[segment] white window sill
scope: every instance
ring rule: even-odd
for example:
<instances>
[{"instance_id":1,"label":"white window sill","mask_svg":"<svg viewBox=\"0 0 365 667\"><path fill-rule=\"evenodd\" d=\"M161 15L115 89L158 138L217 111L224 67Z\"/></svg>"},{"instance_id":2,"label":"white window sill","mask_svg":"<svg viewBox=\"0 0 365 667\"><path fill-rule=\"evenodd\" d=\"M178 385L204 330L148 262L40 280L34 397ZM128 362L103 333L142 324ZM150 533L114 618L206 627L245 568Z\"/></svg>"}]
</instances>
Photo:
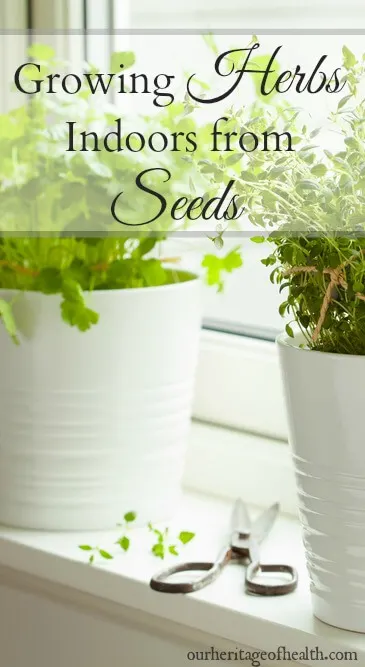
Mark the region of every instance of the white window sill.
<instances>
[{"instance_id":1,"label":"white window sill","mask_svg":"<svg viewBox=\"0 0 365 667\"><path fill-rule=\"evenodd\" d=\"M299 587L292 595L275 598L264 598L249 596L244 593L242 567L229 566L215 583L196 593L185 596L166 595L152 591L149 587L149 579L163 564L149 553L151 537L146 530L137 528L132 531L133 547L128 553L116 552L117 557L111 561L98 562L92 567L86 564L88 554L76 548L83 542L107 547L115 541L118 533L44 533L1 528L0 533L0 583L60 599L76 605L86 597L87 604L99 613L109 614L119 608L131 615L141 614L159 624L167 631L170 623L180 628L193 639L198 630L216 641L229 641L238 646L250 646L265 651L275 651L281 645L294 652L318 646L325 654L331 651L357 651L359 664L365 659L365 636L339 630L326 625L315 619L312 614L308 581L299 526L296 518L282 514L263 547L262 556L265 562L290 562L299 570ZM220 549L226 536L231 507L230 500L187 491L179 514L171 525L171 530L195 530L196 539L185 547L179 558L193 560L211 560ZM242 496L253 486L242 468L241 472L242 486L240 490ZM226 446L231 438L236 444L237 434L225 432L224 439ZM194 426L193 439L203 434L204 427ZM261 487L263 505L267 499L264 487ZM232 488L233 495L237 494L236 481ZM217 428L217 432L222 438L223 430ZM216 430L211 427L207 430L211 434ZM170 556L168 562L177 560Z\"/></svg>"}]
</instances>

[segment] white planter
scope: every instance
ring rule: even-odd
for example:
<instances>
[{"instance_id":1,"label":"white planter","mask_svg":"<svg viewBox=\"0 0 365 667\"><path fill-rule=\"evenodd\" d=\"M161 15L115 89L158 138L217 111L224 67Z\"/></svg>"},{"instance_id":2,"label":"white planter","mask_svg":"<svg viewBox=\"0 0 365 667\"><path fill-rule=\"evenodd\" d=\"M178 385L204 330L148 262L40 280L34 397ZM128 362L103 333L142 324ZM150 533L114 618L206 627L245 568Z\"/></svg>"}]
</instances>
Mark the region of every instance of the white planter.
<instances>
[{"instance_id":1,"label":"white planter","mask_svg":"<svg viewBox=\"0 0 365 667\"><path fill-rule=\"evenodd\" d=\"M161 287L93 292L87 296L88 304L100 314L99 323L84 333L64 323L59 310L60 297L34 293L18 293L0 290L0 297L9 299L19 294L14 308L16 319L22 331L20 346L16 346L0 325L0 523L25 528L54 530L105 529L114 527L128 510L137 511L139 522L167 520L173 513L179 496L189 424L201 318L199 280L193 280Z\"/></svg>"},{"instance_id":2,"label":"white planter","mask_svg":"<svg viewBox=\"0 0 365 667\"><path fill-rule=\"evenodd\" d=\"M310 578L314 614L323 621L340 628L365 633L365 356L356 356L324 353L298 348L298 343L282 334L278 339L289 425L289 437L293 452L296 472L300 514Z\"/></svg>"}]
</instances>

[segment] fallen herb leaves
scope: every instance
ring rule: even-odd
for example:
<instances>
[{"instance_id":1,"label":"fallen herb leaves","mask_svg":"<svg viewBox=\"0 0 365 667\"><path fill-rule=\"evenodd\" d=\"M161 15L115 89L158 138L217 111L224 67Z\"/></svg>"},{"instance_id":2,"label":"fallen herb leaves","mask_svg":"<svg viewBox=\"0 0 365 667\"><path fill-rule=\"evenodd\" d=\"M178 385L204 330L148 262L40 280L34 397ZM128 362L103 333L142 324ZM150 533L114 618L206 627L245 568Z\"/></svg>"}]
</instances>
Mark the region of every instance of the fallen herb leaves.
<instances>
[{"instance_id":1,"label":"fallen herb leaves","mask_svg":"<svg viewBox=\"0 0 365 667\"><path fill-rule=\"evenodd\" d=\"M150 523L148 525L149 530L157 537L157 541L152 545L151 552L158 558L164 559L166 552L170 553L171 555L178 556L179 552L176 544L174 543L168 542L169 529L165 528L162 532ZM195 537L194 533L186 531L182 531L176 538L182 545L186 545Z\"/></svg>"},{"instance_id":2,"label":"fallen herb leaves","mask_svg":"<svg viewBox=\"0 0 365 667\"><path fill-rule=\"evenodd\" d=\"M156 558L164 559L167 553L174 556L179 556L178 544L185 546L195 537L195 533L188 531L181 531L177 537L171 541L169 539L169 529L160 530L153 526L152 523L148 523L148 530L152 532L156 539L155 543L151 546L151 552ZM125 552L129 550L131 543L130 537L127 534L130 525L135 521L137 517L136 513L131 511L124 515L124 522L116 525L124 530L115 543ZM92 546L88 544L83 544L78 547L81 551L90 552L89 560L88 561L91 566L94 562L97 555L106 560L110 560L115 557L108 551L98 546Z\"/></svg>"}]
</instances>

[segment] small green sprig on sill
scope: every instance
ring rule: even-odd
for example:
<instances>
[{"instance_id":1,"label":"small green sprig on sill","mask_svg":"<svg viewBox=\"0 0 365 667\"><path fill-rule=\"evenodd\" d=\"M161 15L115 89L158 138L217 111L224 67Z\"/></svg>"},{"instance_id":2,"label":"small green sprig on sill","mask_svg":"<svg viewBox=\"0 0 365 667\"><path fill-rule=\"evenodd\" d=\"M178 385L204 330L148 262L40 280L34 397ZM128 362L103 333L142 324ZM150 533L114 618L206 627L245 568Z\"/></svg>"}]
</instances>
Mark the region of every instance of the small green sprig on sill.
<instances>
[{"instance_id":1,"label":"small green sprig on sill","mask_svg":"<svg viewBox=\"0 0 365 667\"><path fill-rule=\"evenodd\" d=\"M120 524L116 524L123 529L123 533L116 542L124 552L128 551L130 544L130 539L127 534L126 534L129 528L131 523L135 521L137 516L135 512L127 512L124 516L124 523Z\"/></svg>"},{"instance_id":2,"label":"small green sprig on sill","mask_svg":"<svg viewBox=\"0 0 365 667\"><path fill-rule=\"evenodd\" d=\"M179 555L178 547L179 545L175 542L180 542L180 544L185 545L189 543L195 536L195 533L184 531L180 532L175 541L171 542L168 538L170 529L166 528L162 531L156 528L149 522L148 527L157 539L151 548L151 553L155 556L163 560L166 554L177 556Z\"/></svg>"},{"instance_id":3,"label":"small green sprig on sill","mask_svg":"<svg viewBox=\"0 0 365 667\"><path fill-rule=\"evenodd\" d=\"M166 528L162 531L156 528L149 522L148 527L149 531L152 532L157 539L151 548L151 552L155 557L163 559L167 553L175 556L179 555L178 546L187 544L195 537L195 533L187 531L181 531L173 542L168 539L170 529ZM130 511L125 514L123 523L116 525L124 530L115 543L125 552L129 550L131 543L130 538L127 533L132 523L136 520L137 516L136 512ZM95 557L98 556L105 560L112 560L114 557L110 552L98 546L92 546L88 544L83 544L78 547L81 551L89 552L89 564L92 565L95 561Z\"/></svg>"},{"instance_id":4,"label":"small green sprig on sill","mask_svg":"<svg viewBox=\"0 0 365 667\"><path fill-rule=\"evenodd\" d=\"M123 528L123 533L118 539L115 544L118 544L122 550L127 551L130 545L130 539L126 534L128 530L130 524L134 522L137 516L135 512L129 511L124 516L124 522L116 525ZM79 545L79 550L90 552L89 564L93 564L95 560L95 556L98 555L102 558L106 560L110 560L115 557L108 551L99 547L94 547L87 544Z\"/></svg>"},{"instance_id":5,"label":"small green sprig on sill","mask_svg":"<svg viewBox=\"0 0 365 667\"><path fill-rule=\"evenodd\" d=\"M97 547L92 547L91 545L83 544L84 545L79 545L79 549L83 550L84 551L91 552L89 558L89 564L93 564L95 560L95 555L100 555L102 559L109 560L113 559L113 556L107 551L96 546Z\"/></svg>"}]
</instances>

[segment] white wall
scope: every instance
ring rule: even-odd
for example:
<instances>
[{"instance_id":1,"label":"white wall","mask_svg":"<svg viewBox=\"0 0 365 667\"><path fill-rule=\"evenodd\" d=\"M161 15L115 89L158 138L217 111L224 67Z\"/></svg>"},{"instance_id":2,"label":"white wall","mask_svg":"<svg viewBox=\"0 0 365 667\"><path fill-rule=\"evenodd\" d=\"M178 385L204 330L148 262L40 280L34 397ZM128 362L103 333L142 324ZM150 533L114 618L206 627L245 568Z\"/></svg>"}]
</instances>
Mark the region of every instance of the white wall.
<instances>
[{"instance_id":1,"label":"white wall","mask_svg":"<svg viewBox=\"0 0 365 667\"><path fill-rule=\"evenodd\" d=\"M25 585L26 592L18 588L13 576L11 588L4 583L5 576L0 587L0 645L1 667L185 667L195 663L187 659L187 652L206 650L213 646L217 649L226 651L244 648L198 632L184 636L184 630L174 624L162 623L146 615L133 613L125 608L107 607L100 602L96 604L80 595L78 604L67 602L67 590L59 598L50 591L41 594L31 590L31 584ZM299 663L285 662L286 667ZM281 661L270 665L284 665Z\"/></svg>"}]
</instances>

